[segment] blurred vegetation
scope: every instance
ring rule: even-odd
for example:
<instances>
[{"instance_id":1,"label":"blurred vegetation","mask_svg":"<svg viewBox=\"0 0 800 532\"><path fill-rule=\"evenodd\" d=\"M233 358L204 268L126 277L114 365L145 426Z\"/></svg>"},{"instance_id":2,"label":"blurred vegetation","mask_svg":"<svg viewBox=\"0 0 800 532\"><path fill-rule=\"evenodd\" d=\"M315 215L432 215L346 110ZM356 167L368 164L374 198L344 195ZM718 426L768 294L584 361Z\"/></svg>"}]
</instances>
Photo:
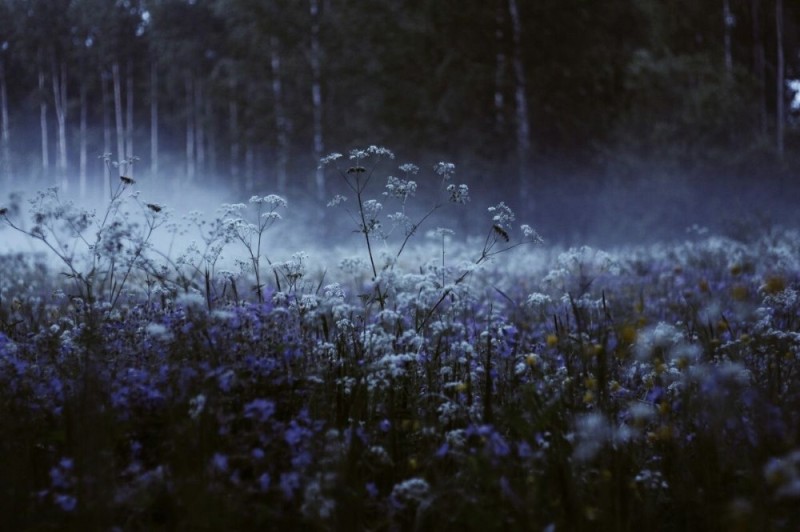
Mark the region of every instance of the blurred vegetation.
<instances>
[{"instance_id":1,"label":"blurred vegetation","mask_svg":"<svg viewBox=\"0 0 800 532\"><path fill-rule=\"evenodd\" d=\"M645 174L692 177L715 175L769 178L791 175L797 168L798 123L788 86L782 93L785 113L778 119L778 39L783 43L786 81L796 78L799 70L798 4L787 3L778 22L777 0L730 0L714 2L647 0L538 0L525 2L461 0L375 0L368 3L340 0L1 0L0 5L0 56L5 110L1 175L4 186L33 181L44 185L78 178L79 149L93 157L110 150L117 161L135 155L143 158L137 170L179 184L188 180L224 183L239 191L257 188L309 192L320 186L313 178L319 151L370 143L389 144L419 160L437 161L444 154L466 166L475 190L524 189L566 174L627 179ZM65 76L66 168L57 167L55 83ZM522 120L530 126L531 150L522 154L517 132ZM124 127L126 153L116 153L119 116ZM90 164L87 189L96 189L101 178ZM120 99L114 104L113 70L118 68ZM785 148L779 148L778 122L785 124Z\"/></svg>"}]
</instances>

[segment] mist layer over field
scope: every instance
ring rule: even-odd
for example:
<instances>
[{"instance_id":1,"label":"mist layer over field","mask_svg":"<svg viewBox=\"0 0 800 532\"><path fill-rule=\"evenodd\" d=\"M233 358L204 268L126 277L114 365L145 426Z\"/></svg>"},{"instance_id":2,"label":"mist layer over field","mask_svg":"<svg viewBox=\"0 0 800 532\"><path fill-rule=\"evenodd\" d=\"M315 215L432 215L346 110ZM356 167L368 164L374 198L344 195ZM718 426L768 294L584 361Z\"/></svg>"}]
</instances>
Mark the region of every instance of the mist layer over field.
<instances>
[{"instance_id":1,"label":"mist layer over field","mask_svg":"<svg viewBox=\"0 0 800 532\"><path fill-rule=\"evenodd\" d=\"M441 226L451 229L456 233L450 238L458 242L483 236L492 223L487 208L503 200L517 214L517 224L528 223L537 229L549 246L566 247L587 244L606 249L659 242L680 242L691 232L718 234L744 240L777 227L797 227L800 217L795 205L799 187L785 178L771 181L736 178L696 180L644 176L638 179L620 180L569 176L551 177L546 180L531 178L537 184L531 197L524 201L517 195L504 196L491 186L492 174L469 175L463 180L474 190L482 191L481 195L472 195L468 204L437 210L421 224L412 243L416 246L427 243L426 233ZM265 246L271 256L281 257L303 249L316 261L331 254L356 253L363 245L363 236L358 233L352 203L334 207L303 194L289 194L287 208L281 210L281 221L265 234ZM141 211L147 202L161 205L173 223L154 233L152 242L163 252L176 252L197 238L186 224L188 214L210 221L219 216L222 204L246 203L251 194L215 185L154 185L151 178L143 177L126 194L137 194L141 205L131 202L132 211ZM410 216L420 217L443 199L441 187L432 169L415 176L419 188L404 208ZM391 214L398 205L384 195L387 176L398 174L396 160L379 166L364 196L384 203L384 214ZM42 251L41 246L15 231L6 229L0 235L0 253ZM80 199L74 191L60 194L62 199L101 213L109 201L100 194L90 194L90 199ZM32 186L26 191L15 185L13 191L22 194L23 214L40 188ZM344 183L334 171L331 175L331 199L335 194L348 192ZM384 220L384 230L390 233L386 245L396 244L399 230L391 231L391 224ZM265 195L275 192L265 186L251 193ZM235 252L231 248L226 254L231 260Z\"/></svg>"}]
</instances>

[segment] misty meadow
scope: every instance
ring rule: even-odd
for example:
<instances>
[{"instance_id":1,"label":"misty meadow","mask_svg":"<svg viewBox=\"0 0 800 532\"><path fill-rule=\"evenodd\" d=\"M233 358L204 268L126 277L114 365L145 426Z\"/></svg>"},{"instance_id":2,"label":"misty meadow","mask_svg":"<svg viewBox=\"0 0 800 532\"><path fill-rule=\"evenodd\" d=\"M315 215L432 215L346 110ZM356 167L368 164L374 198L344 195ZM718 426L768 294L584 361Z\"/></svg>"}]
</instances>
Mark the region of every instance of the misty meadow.
<instances>
[{"instance_id":1,"label":"misty meadow","mask_svg":"<svg viewBox=\"0 0 800 532\"><path fill-rule=\"evenodd\" d=\"M586 246L561 250L549 246L503 202L484 209L484 237L456 239L453 230L424 224L438 209L473 208L466 185L455 184L456 166L442 161L427 173L409 162L396 167L402 177L379 178L381 163L395 159L388 149L372 146L323 158L352 193L333 198L327 207L344 210L362 244L354 255L316 259L303 251L278 260L276 246L289 203L278 195L252 196L248 203L222 205L213 216L195 212L173 221L166 206L142 201L134 179L122 175L104 211L86 210L60 197L57 186L1 208L4 227L39 243L43 252L4 255L0 299L0 379L4 521L13 529L186 530L307 529L371 530L496 529L788 529L799 524L795 504L800 492L800 381L800 300L797 289L800 232L780 229L747 241L711 235L696 226L682 243L633 246L610 253ZM441 199L416 219L404 214L423 177L438 184ZM160 230L190 243L171 255L152 243Z\"/></svg>"},{"instance_id":2,"label":"misty meadow","mask_svg":"<svg viewBox=\"0 0 800 532\"><path fill-rule=\"evenodd\" d=\"M800 9L784 0L438 1L375 0L0 0L0 530L376 530L527 530L549 532L579 530L797 530L800 526L800 192Z\"/></svg>"}]
</instances>

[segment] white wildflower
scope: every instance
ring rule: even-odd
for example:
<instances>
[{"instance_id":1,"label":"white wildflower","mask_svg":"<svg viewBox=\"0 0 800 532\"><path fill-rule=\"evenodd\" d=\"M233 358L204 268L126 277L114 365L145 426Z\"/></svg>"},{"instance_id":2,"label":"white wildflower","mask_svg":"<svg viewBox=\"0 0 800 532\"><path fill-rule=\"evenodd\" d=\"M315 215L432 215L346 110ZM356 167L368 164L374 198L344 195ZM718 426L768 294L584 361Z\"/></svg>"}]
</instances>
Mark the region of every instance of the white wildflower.
<instances>
[{"instance_id":1,"label":"white wildflower","mask_svg":"<svg viewBox=\"0 0 800 532\"><path fill-rule=\"evenodd\" d=\"M423 478L411 478L395 485L392 491L390 498L394 506L398 509L404 509L409 505L415 506L423 501L428 495L430 491L430 486Z\"/></svg>"}]
</instances>

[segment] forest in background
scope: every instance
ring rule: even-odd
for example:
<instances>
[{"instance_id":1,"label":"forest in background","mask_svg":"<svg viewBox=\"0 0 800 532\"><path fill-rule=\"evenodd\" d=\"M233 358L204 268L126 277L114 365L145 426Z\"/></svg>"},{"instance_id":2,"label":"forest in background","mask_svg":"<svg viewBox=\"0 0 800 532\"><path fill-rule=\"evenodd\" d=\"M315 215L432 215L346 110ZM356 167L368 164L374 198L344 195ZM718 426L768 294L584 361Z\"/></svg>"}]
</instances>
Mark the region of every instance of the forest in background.
<instances>
[{"instance_id":1,"label":"forest in background","mask_svg":"<svg viewBox=\"0 0 800 532\"><path fill-rule=\"evenodd\" d=\"M153 186L219 185L235 192L266 191L326 200L333 188L316 162L327 153L372 144L384 145L424 166L443 158L459 162L459 170L475 192L512 194L524 201L537 189L553 181L626 183L642 175L665 179L708 179L789 180L798 167L800 116L793 104L800 67L799 4L782 0L526 0L301 0L0 0L0 182L8 191L19 185L60 186L77 195L108 194L111 176L98 157L107 152L115 161L140 158L128 172Z\"/></svg>"}]
</instances>

